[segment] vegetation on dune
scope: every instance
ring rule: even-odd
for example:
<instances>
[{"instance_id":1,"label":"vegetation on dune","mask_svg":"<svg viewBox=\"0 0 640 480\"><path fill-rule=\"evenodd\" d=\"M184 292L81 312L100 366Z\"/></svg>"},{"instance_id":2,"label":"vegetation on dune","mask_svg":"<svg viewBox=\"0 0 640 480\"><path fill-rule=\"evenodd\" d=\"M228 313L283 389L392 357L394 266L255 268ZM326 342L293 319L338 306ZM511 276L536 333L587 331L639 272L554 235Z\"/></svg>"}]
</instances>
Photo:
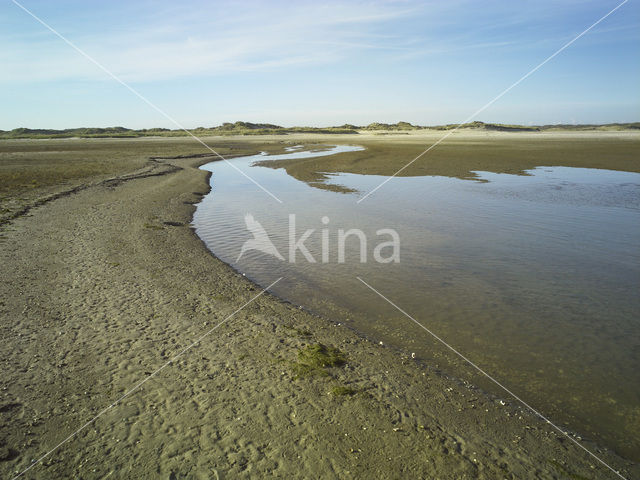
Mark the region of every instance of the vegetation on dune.
<instances>
[{"instance_id":1,"label":"vegetation on dune","mask_svg":"<svg viewBox=\"0 0 640 480\"><path fill-rule=\"evenodd\" d=\"M640 122L630 123L617 123L597 125L596 124L574 125L567 124L545 125L535 125L529 126L510 124L487 123L480 121L476 121L462 124L451 124L432 126L423 126L413 125L407 122L399 122L395 124L377 123L372 123L365 127L361 127L349 126L357 130L376 131L380 130L389 131L431 130L473 129L478 130L516 132L534 132L559 130L576 131L603 130L636 130L640 129Z\"/></svg>"},{"instance_id":2,"label":"vegetation on dune","mask_svg":"<svg viewBox=\"0 0 640 480\"><path fill-rule=\"evenodd\" d=\"M420 126L401 121L393 124L375 122L365 126L346 124L340 126L322 127L286 127L265 123L255 123L239 121L234 123L226 122L219 126L213 127L200 127L187 131L162 128L154 128L134 130L122 127L90 128L85 127L59 130L51 129L41 129L19 128L8 131L0 130L0 139L47 138L130 138L154 136L172 137L179 136L187 136L191 133L198 136L225 135L282 135L300 133L325 134L357 134L361 132L406 132L420 130L437 130L468 129L511 132L531 132L564 130L579 131L602 130L608 131L623 130L640 130L640 122L630 123L617 123L598 125L569 125L565 124L553 125L530 126L487 123L476 121L460 125L452 124L433 126Z\"/></svg>"},{"instance_id":3,"label":"vegetation on dune","mask_svg":"<svg viewBox=\"0 0 640 480\"><path fill-rule=\"evenodd\" d=\"M251 130L266 130L264 129L277 130L284 128L278 125L263 123L254 124L254 123L238 121L234 123L225 122L220 126L215 128L221 130L225 130L229 131L234 130L240 130L244 129Z\"/></svg>"},{"instance_id":4,"label":"vegetation on dune","mask_svg":"<svg viewBox=\"0 0 640 480\"><path fill-rule=\"evenodd\" d=\"M0 131L0 138L60 138L81 137L85 138L98 137L132 137L137 136L135 131L122 127L92 128L80 128L59 130L51 129L40 129L18 128L8 131Z\"/></svg>"},{"instance_id":5,"label":"vegetation on dune","mask_svg":"<svg viewBox=\"0 0 640 480\"><path fill-rule=\"evenodd\" d=\"M356 127L363 130L374 130L372 131L381 130L391 131L414 130L423 129L427 127L422 127L414 125L410 123L401 121L395 124L390 124L374 122L365 127Z\"/></svg>"},{"instance_id":6,"label":"vegetation on dune","mask_svg":"<svg viewBox=\"0 0 640 480\"><path fill-rule=\"evenodd\" d=\"M535 125L528 126L520 125L506 124L486 123L479 121L472 122L460 125L456 124L450 124L438 126L424 127L417 127L433 130L452 130L457 128L462 129L478 129L491 131L524 132L556 131L560 130L573 131L608 130L640 130L640 122L628 123L596 124L583 124L579 125L563 124Z\"/></svg>"},{"instance_id":7,"label":"vegetation on dune","mask_svg":"<svg viewBox=\"0 0 640 480\"><path fill-rule=\"evenodd\" d=\"M8 131L0 130L0 139L40 139L63 138L121 138L152 137L175 137L186 136L190 133L197 136L240 135L283 135L291 133L342 134L350 134L357 133L356 129L337 127L328 127L324 128L314 127L283 127L271 124L240 122L232 123L226 122L216 127L198 127L187 132L182 130L171 130L166 128L132 129L121 127L93 128L75 128L58 130L52 129L40 129L18 128Z\"/></svg>"},{"instance_id":8,"label":"vegetation on dune","mask_svg":"<svg viewBox=\"0 0 640 480\"><path fill-rule=\"evenodd\" d=\"M457 128L462 129L476 129L494 131L510 131L515 132L530 131L532 132L539 131L545 127L535 126L512 125L502 124L486 123L479 121L472 122L460 125L456 124L451 124L436 126L426 127L431 130L452 130Z\"/></svg>"}]
</instances>

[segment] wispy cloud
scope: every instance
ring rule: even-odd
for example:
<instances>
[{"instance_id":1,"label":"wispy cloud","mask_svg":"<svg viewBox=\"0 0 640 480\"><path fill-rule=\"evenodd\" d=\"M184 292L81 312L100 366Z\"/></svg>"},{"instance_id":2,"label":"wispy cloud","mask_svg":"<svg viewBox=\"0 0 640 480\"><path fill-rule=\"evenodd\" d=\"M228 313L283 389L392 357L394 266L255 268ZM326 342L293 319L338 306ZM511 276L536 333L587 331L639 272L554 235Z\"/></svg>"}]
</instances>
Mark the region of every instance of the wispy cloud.
<instances>
[{"instance_id":1,"label":"wispy cloud","mask_svg":"<svg viewBox=\"0 0 640 480\"><path fill-rule=\"evenodd\" d=\"M148 81L194 75L216 75L239 71L280 68L298 65L321 64L337 60L355 48L394 48L387 45L371 43L371 31L382 23L408 16L412 11L397 4L379 3L314 4L310 3L287 4L274 2L265 4L217 3L207 8L211 15L202 16L202 9L176 11L171 7L144 18L145 24L117 25L106 30L99 28L100 18L73 26L66 22L63 34L126 81ZM30 32L21 34L14 31L3 33L0 39L5 46L0 57L7 70L3 81L37 81L100 78L103 74L86 64L51 35ZM43 19L56 28L56 17ZM32 19L26 17L21 20L28 24Z\"/></svg>"},{"instance_id":2,"label":"wispy cloud","mask_svg":"<svg viewBox=\"0 0 640 480\"><path fill-rule=\"evenodd\" d=\"M217 75L238 72L290 68L298 66L324 65L357 55L358 51L378 52L400 61L464 51L522 46L530 49L532 36L543 42L536 27L589 3L582 0L564 5L514 5L507 3L486 10L467 0L453 0L449 2L369 1L336 2L197 2L187 7L170 3L136 4L117 4L116 8L96 10L78 2L61 11L25 0L25 5L127 82L147 82L199 75ZM101 79L104 74L88 64L22 12L15 11L12 17L16 23L1 29L0 37L3 47L0 56L5 72L0 81L10 82ZM16 8L10 4L1 8Z\"/></svg>"},{"instance_id":3,"label":"wispy cloud","mask_svg":"<svg viewBox=\"0 0 640 480\"><path fill-rule=\"evenodd\" d=\"M186 4L168 0L89 2L78 0L19 0L116 75L162 103L188 125L210 125L231 119L270 121L285 124L329 124L406 120L418 123L452 123L466 116L470 107L484 104L504 84L517 78L616 4L616 0L541 0L537 2L454 0L392 0L264 1L191 0ZM50 127L87 124L140 126L159 125L158 119L142 105L138 106L102 72L9 1L0 3L0 55L3 115L0 122L10 129L18 125ZM548 123L574 114L575 106L558 102L561 97L571 102L601 98L603 107L585 108L581 120L587 122L637 119L638 89L637 41L640 36L638 2L630 2L583 38L508 98L509 104L492 107L488 121Z\"/></svg>"}]
</instances>

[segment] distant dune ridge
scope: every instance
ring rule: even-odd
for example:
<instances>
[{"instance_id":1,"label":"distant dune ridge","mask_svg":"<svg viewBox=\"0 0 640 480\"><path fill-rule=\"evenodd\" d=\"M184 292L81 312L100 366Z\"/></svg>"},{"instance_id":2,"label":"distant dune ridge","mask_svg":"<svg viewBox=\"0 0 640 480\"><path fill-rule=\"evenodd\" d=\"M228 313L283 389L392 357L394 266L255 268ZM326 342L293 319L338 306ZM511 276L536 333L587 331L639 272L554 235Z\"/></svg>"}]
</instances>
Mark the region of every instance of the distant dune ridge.
<instances>
[{"instance_id":1,"label":"distant dune ridge","mask_svg":"<svg viewBox=\"0 0 640 480\"><path fill-rule=\"evenodd\" d=\"M392 124L375 122L365 126L346 124L340 126L318 127L283 127L275 124L238 121L234 123L226 122L216 127L198 127L189 131L198 135L283 135L293 133L337 134L357 134L361 132L384 131L451 130L456 128L493 131L518 132L531 132L564 130L571 131L613 131L640 130L640 122L626 123L594 124L581 124L577 125L563 124L533 126L487 123L476 121L460 125L452 124L429 126L421 126L402 121ZM165 128L133 129L118 126L114 127L97 128L87 127L57 130L53 129L42 129L18 128L8 131L0 130L0 139L35 138L67 138L74 137L91 138L95 137L116 138L125 138L151 136L186 136L187 132L180 130L173 130Z\"/></svg>"}]
</instances>

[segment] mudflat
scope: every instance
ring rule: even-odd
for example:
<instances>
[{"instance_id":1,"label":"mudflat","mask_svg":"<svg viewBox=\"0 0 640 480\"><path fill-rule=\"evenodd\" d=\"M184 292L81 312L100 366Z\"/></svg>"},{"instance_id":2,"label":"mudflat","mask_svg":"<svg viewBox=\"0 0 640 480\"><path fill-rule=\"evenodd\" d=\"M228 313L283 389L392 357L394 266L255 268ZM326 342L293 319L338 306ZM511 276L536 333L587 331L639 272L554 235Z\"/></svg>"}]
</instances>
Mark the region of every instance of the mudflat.
<instances>
[{"instance_id":1,"label":"mudflat","mask_svg":"<svg viewBox=\"0 0 640 480\"><path fill-rule=\"evenodd\" d=\"M207 174L196 167L214 158L185 139L148 140L7 142L0 145L3 167L23 150L23 168L28 168L38 151L82 147L88 166L102 143L128 154L130 159L94 172L91 167L65 179L32 187L19 182L3 191L4 219L0 233L0 301L2 360L0 408L0 474L10 479L55 448L44 460L25 473L24 478L228 478L268 476L298 478L617 478L615 474L557 430L507 397L500 399L360 335L327 318L320 318L267 294L211 254L188 226L196 204L208 189ZM279 151L296 138L239 139L227 138L219 142L223 155L245 154L262 150ZM579 442L628 479L640 476L640 466L582 438ZM65 154L58 161L42 161L37 169L59 168ZM296 140L331 143L334 138L304 138Z\"/></svg>"},{"instance_id":2,"label":"mudflat","mask_svg":"<svg viewBox=\"0 0 640 480\"><path fill-rule=\"evenodd\" d=\"M273 168L285 168L288 174L315 187L341 191L341 186L325 182L328 173L347 173L389 176L422 176L427 175L474 179L478 177L475 172L482 171L521 175L538 166L559 166L616 170L632 172L639 172L640 133L632 131L592 132L571 131L514 133L461 130L452 132L428 132L420 131L403 134L392 132L372 134L329 136L344 143L366 147L363 151L324 157L295 160L279 160L258 162L262 166ZM313 140L310 136L299 135L300 141Z\"/></svg>"}]
</instances>

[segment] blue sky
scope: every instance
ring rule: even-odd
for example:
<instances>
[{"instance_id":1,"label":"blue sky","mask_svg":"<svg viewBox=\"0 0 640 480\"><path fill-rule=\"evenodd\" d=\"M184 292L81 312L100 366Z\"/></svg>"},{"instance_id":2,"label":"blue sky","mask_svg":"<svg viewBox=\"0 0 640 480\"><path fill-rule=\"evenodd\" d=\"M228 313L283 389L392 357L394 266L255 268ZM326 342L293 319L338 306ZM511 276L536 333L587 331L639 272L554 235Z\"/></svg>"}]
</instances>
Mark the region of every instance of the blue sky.
<instances>
[{"instance_id":1,"label":"blue sky","mask_svg":"<svg viewBox=\"0 0 640 480\"><path fill-rule=\"evenodd\" d=\"M186 127L209 126L236 120L312 126L407 121L419 124L457 123L463 120L618 4L609 0L525 1L409 1L235 2L115 1L17 0ZM0 105L0 128L65 128L83 126L176 127L43 27L9 0L0 4ZM561 123L598 123L640 121L640 1L632 0L476 118L488 122L532 124Z\"/></svg>"}]
</instances>

